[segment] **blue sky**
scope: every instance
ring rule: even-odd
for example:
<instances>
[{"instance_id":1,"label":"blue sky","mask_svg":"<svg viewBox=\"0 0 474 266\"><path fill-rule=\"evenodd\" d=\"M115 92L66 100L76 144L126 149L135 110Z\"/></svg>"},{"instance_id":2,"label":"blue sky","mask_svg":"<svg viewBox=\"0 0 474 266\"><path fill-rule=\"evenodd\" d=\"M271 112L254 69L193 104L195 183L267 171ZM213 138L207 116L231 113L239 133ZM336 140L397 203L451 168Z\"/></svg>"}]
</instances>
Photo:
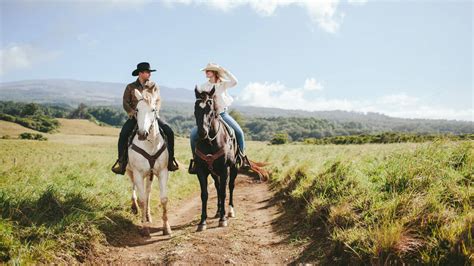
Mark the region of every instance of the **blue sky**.
<instances>
[{"instance_id":1,"label":"blue sky","mask_svg":"<svg viewBox=\"0 0 474 266\"><path fill-rule=\"evenodd\" d=\"M240 81L230 92L240 104L307 110L346 110L379 112L398 117L473 120L473 1L363 1L345 0L311 1L203 0L156 1L142 0L129 1L113 0L94 1L90 0L79 1L3 0L1 6L0 78L3 82L28 79L66 78L97 81L131 82L131 72L139 61L148 61L157 69L152 78L160 84L171 87L191 88L205 81L199 69L210 61L223 65L234 73Z\"/></svg>"}]
</instances>

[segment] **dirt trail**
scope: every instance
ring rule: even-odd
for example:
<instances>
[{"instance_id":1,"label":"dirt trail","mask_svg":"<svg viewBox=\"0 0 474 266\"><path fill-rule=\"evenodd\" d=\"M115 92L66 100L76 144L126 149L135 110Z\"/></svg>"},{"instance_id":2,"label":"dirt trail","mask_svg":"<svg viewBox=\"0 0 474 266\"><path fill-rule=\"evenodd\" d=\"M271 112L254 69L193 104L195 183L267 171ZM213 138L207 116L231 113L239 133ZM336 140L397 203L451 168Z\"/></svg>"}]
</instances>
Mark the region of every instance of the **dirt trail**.
<instances>
[{"instance_id":1,"label":"dirt trail","mask_svg":"<svg viewBox=\"0 0 474 266\"><path fill-rule=\"evenodd\" d=\"M277 232L274 225L280 215L278 205L272 202L273 194L265 183L254 183L246 176L238 176L234 195L236 218L230 218L228 227L218 228L218 219L209 218L207 230L202 232L196 232L197 225L200 215L201 203L199 195L184 201L170 210L170 221L173 232L172 236L162 236L161 219L155 214L151 238L147 239L138 236L130 237L127 247L113 247L99 260L109 263L139 263L148 264L177 263L182 264L195 263L216 263L220 264L229 263L246 263L259 264L263 263L280 264L286 264L292 262L299 253L301 249L289 243L286 236ZM213 216L216 211L216 195L214 187L209 187L208 215Z\"/></svg>"}]
</instances>

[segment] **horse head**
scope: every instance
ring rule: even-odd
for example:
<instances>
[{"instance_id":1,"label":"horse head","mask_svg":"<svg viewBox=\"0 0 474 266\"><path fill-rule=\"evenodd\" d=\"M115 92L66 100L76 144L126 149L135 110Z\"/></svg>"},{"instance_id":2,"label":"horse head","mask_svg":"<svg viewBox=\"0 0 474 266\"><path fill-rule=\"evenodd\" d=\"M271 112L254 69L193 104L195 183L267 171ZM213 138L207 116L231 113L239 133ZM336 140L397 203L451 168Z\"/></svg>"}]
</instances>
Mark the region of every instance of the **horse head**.
<instances>
[{"instance_id":1,"label":"horse head","mask_svg":"<svg viewBox=\"0 0 474 266\"><path fill-rule=\"evenodd\" d=\"M138 101L136 108L136 116L138 128L138 132L137 132L139 140L146 140L154 124L156 117L156 101L158 97L156 93L156 89L152 90L145 90L141 93L139 90L135 89L134 93Z\"/></svg>"},{"instance_id":2,"label":"horse head","mask_svg":"<svg viewBox=\"0 0 474 266\"><path fill-rule=\"evenodd\" d=\"M201 93L196 86L195 89L196 103L195 101L194 113L198 130L198 133L201 139L205 138L209 136L209 132L211 128L213 119L214 119L218 116L214 99L215 93L215 85L210 92L202 91Z\"/></svg>"}]
</instances>

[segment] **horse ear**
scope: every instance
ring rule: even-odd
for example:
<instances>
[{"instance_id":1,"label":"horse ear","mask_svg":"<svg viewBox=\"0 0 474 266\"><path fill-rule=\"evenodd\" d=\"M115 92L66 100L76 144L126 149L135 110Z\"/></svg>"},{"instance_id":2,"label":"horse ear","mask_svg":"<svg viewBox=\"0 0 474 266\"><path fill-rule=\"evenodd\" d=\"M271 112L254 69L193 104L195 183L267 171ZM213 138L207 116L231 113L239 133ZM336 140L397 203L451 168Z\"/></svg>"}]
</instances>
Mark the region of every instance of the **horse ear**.
<instances>
[{"instance_id":1,"label":"horse ear","mask_svg":"<svg viewBox=\"0 0 474 266\"><path fill-rule=\"evenodd\" d=\"M143 96L138 89L134 89L134 91L135 97L139 100L143 99Z\"/></svg>"},{"instance_id":2,"label":"horse ear","mask_svg":"<svg viewBox=\"0 0 474 266\"><path fill-rule=\"evenodd\" d=\"M153 92L151 93L155 93L158 89L158 87L159 86L155 85L153 86L151 91Z\"/></svg>"},{"instance_id":3,"label":"horse ear","mask_svg":"<svg viewBox=\"0 0 474 266\"><path fill-rule=\"evenodd\" d=\"M202 98L201 97L199 90L198 92L198 87L196 84L195 88L194 92L195 90L195 95L196 99Z\"/></svg>"},{"instance_id":4,"label":"horse ear","mask_svg":"<svg viewBox=\"0 0 474 266\"><path fill-rule=\"evenodd\" d=\"M210 93L211 98L214 94L215 92L215 86L213 86L212 91L211 89Z\"/></svg>"}]
</instances>

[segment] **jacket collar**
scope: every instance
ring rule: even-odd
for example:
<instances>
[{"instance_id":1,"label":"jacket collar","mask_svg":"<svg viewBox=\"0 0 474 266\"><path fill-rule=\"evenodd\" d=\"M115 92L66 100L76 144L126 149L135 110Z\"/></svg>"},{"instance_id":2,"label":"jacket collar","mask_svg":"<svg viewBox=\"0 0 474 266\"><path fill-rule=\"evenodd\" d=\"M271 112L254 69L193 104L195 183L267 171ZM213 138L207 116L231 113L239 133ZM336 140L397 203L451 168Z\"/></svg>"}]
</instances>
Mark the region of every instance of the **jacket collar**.
<instances>
[{"instance_id":1,"label":"jacket collar","mask_svg":"<svg viewBox=\"0 0 474 266\"><path fill-rule=\"evenodd\" d=\"M139 78L137 78L135 82L135 85L138 87L145 88L145 84L146 85L148 81L147 81L143 84L141 84Z\"/></svg>"}]
</instances>

